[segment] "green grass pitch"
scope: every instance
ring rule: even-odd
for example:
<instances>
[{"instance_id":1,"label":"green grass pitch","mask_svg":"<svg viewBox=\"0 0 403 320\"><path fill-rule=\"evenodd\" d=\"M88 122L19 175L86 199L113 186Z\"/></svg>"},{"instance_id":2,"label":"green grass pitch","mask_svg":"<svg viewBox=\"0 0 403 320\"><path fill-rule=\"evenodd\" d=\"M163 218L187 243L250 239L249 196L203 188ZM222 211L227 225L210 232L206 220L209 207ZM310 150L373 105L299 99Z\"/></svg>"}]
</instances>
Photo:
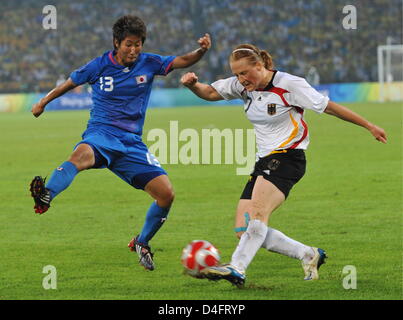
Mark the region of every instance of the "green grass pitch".
<instances>
[{"instance_id":1,"label":"green grass pitch","mask_svg":"<svg viewBox=\"0 0 403 320\"><path fill-rule=\"evenodd\" d=\"M194 279L182 274L180 259L182 248L193 239L210 240L220 250L223 263L228 261L237 243L233 230L235 208L247 177L235 175L236 165L164 165L176 190L176 199L166 223L150 244L155 251L156 271L148 272L138 265L138 257L127 249L127 242L141 229L151 198L143 192L133 189L107 170L89 170L79 174L71 186L54 200L49 211L41 216L34 214L28 186L34 175L48 175L68 157L86 125L89 112L47 112L36 120L30 113L0 114L0 177L1 214L0 219L0 299L158 299L188 300L211 299L245 300L300 299L402 299L402 105L398 103L346 104L387 131L389 142L385 145L374 140L366 130L330 116L307 112L306 119L309 126L311 142L307 152L308 165L305 177L295 186L286 202L273 215L269 225L308 245L319 246L327 251L329 259L320 271L321 280L314 282L304 282L302 269L299 261L260 249L248 270L245 290L239 290L228 283ZM199 131L203 128L252 128L243 114L242 107L193 107L189 108L153 109L148 111L144 137L151 128L169 129L169 120L178 120L180 128L194 128ZM55 265L57 272L57 290L45 290L42 285L46 265ZM344 267L349 265L356 267L357 288L348 290L343 287Z\"/></svg>"}]
</instances>

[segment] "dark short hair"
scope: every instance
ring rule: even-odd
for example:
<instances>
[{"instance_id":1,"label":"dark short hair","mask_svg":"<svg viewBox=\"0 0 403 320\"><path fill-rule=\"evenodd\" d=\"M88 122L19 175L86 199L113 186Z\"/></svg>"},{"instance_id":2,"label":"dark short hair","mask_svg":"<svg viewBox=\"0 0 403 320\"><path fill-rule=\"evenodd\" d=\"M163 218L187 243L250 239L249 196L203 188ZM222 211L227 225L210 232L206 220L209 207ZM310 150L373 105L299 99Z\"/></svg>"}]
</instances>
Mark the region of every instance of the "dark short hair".
<instances>
[{"instance_id":1,"label":"dark short hair","mask_svg":"<svg viewBox=\"0 0 403 320\"><path fill-rule=\"evenodd\" d=\"M117 40L119 44L128 36L133 35L140 37L142 40L143 45L146 39L146 28L145 24L142 19L136 16L130 15L125 15L118 19L114 24L112 29L113 31L113 40ZM115 47L115 42L114 45Z\"/></svg>"}]
</instances>

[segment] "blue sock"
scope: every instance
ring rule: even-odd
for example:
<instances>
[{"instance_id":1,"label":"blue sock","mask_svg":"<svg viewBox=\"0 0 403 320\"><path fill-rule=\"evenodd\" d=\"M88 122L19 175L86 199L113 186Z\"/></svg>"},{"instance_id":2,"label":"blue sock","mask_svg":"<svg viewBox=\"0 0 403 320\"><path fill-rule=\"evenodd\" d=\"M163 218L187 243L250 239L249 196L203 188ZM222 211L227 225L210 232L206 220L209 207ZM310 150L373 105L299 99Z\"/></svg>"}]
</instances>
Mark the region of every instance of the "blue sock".
<instances>
[{"instance_id":1,"label":"blue sock","mask_svg":"<svg viewBox=\"0 0 403 320\"><path fill-rule=\"evenodd\" d=\"M164 223L167 217L170 208L162 208L157 205L156 201L154 201L148 210L146 216L145 222L142 230L138 238L139 242L147 245L148 243Z\"/></svg>"},{"instance_id":2,"label":"blue sock","mask_svg":"<svg viewBox=\"0 0 403 320\"><path fill-rule=\"evenodd\" d=\"M50 191L51 195L51 199L52 199L69 186L78 172L77 168L73 163L66 161L61 166L54 170L51 177L47 183L46 188Z\"/></svg>"}]
</instances>

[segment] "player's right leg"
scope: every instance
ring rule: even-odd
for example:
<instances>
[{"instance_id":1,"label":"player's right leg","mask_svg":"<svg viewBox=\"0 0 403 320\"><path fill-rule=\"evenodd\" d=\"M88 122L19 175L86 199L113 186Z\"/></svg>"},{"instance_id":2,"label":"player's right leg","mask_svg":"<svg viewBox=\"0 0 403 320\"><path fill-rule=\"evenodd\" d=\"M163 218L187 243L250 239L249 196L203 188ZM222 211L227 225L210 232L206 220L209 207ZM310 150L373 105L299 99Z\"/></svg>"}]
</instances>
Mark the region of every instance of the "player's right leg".
<instances>
[{"instance_id":1,"label":"player's right leg","mask_svg":"<svg viewBox=\"0 0 403 320\"><path fill-rule=\"evenodd\" d=\"M266 237L261 247L269 251L277 253L300 260L305 273L304 280L315 280L319 278L318 269L324 263L327 257L325 251L322 249L309 246L304 244L289 237L280 231L270 227L268 227ZM250 204L251 193L249 184L248 182L238 204L235 221L235 228L236 236L240 239L242 235L246 230L250 219L247 209Z\"/></svg>"},{"instance_id":2,"label":"player's right leg","mask_svg":"<svg viewBox=\"0 0 403 320\"><path fill-rule=\"evenodd\" d=\"M243 285L245 278L245 271L266 238L267 230L267 223L272 212L281 205L285 198L284 194L273 184L261 176L258 176L254 185L251 201L246 203L244 208L249 220L245 230L239 232L244 232L241 237L239 243L232 256L230 264L222 266L206 268L201 272L205 277L211 280L217 280L224 279L238 286Z\"/></svg>"},{"instance_id":3,"label":"player's right leg","mask_svg":"<svg viewBox=\"0 0 403 320\"><path fill-rule=\"evenodd\" d=\"M30 186L31 196L33 197L35 204L34 208L36 213L42 214L47 211L50 206L50 202L60 193L70 185L78 172L92 167L95 163L95 157L94 152L91 146L83 143L78 145L68 159L57 168L53 172L48 182L45 187L45 179L37 175L32 181Z\"/></svg>"},{"instance_id":4,"label":"player's right leg","mask_svg":"<svg viewBox=\"0 0 403 320\"><path fill-rule=\"evenodd\" d=\"M114 159L108 167L111 171L133 187L144 191L150 195L154 200L147 211L143 227L138 235L132 238L128 245L131 251L136 252L139 258L139 263L147 270L155 270L154 257L149 243L164 224L167 219L174 197L174 193L172 185L165 170L161 166L158 160L149 151L146 145L133 134L126 133L125 135L120 137L120 143L124 146L123 155Z\"/></svg>"},{"instance_id":5,"label":"player's right leg","mask_svg":"<svg viewBox=\"0 0 403 320\"><path fill-rule=\"evenodd\" d=\"M154 270L153 254L149 245L149 242L163 225L166 220L174 198L174 193L172 185L167 175L162 174L150 180L143 189L155 200L147 211L145 221L140 234L129 242L129 247L131 251L136 251L139 257L140 264L147 270Z\"/></svg>"},{"instance_id":6,"label":"player's right leg","mask_svg":"<svg viewBox=\"0 0 403 320\"><path fill-rule=\"evenodd\" d=\"M326 253L323 249L308 246L287 236L280 231L270 227L268 227L266 237L261 247L269 251L277 253L300 260L305 274L304 280L315 280L319 278L318 270L323 263L325 263L325 259L327 258ZM240 239L242 235L246 230L250 219L247 209L250 204L251 192L249 182L246 186L238 205L235 220L235 228L236 236Z\"/></svg>"}]
</instances>

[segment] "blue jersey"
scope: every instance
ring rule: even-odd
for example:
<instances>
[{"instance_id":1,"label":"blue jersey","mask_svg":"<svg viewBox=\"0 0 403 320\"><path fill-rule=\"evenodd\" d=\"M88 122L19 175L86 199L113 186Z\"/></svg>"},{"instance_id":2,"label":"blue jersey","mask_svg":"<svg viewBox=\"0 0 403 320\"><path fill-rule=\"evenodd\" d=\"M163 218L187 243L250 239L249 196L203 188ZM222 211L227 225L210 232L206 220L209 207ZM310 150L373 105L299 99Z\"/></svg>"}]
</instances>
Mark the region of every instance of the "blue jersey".
<instances>
[{"instance_id":1,"label":"blue jersey","mask_svg":"<svg viewBox=\"0 0 403 320\"><path fill-rule=\"evenodd\" d=\"M92 87L92 93L93 107L91 111L88 126L95 126L104 124L109 125L137 134L141 136L144 123L145 115L151 91L153 79L155 75L167 75L172 69L172 62L176 56L163 56L147 53L140 53L135 62L132 66L128 67L123 66L117 63L113 55L114 51L109 51L94 59L87 64L71 73L70 77L76 85L81 85L88 82Z\"/></svg>"}]
</instances>

